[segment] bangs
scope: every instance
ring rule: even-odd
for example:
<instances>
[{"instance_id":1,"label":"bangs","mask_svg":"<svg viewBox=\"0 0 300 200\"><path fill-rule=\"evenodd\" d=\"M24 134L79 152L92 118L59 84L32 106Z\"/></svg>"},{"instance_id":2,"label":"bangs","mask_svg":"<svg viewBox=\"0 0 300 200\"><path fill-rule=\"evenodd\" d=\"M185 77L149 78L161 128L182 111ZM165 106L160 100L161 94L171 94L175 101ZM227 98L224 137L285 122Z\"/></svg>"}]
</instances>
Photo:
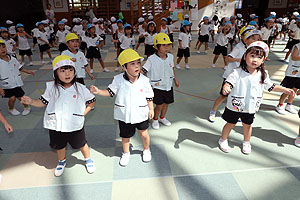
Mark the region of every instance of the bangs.
<instances>
[{"instance_id":1,"label":"bangs","mask_svg":"<svg viewBox=\"0 0 300 200\"><path fill-rule=\"evenodd\" d=\"M265 57L265 51L260 47L255 46L250 48L246 51L246 54L248 54L248 53L263 57Z\"/></svg>"},{"instance_id":2,"label":"bangs","mask_svg":"<svg viewBox=\"0 0 300 200\"><path fill-rule=\"evenodd\" d=\"M76 69L72 66L70 65L66 65L61 67L60 68L65 70L73 68L74 69Z\"/></svg>"}]
</instances>

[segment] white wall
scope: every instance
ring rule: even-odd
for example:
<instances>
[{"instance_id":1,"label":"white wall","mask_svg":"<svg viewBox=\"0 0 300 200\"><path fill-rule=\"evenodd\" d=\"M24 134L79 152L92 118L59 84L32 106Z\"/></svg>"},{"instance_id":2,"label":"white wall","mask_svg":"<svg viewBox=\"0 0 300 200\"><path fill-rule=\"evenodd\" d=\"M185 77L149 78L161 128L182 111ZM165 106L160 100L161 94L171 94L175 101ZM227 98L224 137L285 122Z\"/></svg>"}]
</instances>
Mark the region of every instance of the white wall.
<instances>
[{"instance_id":1,"label":"white wall","mask_svg":"<svg viewBox=\"0 0 300 200\"><path fill-rule=\"evenodd\" d=\"M55 12L68 12L68 0L49 0L49 3L53 6L51 7L54 11ZM60 3L61 1L62 5L62 8L55 8L54 4L55 2L59 2Z\"/></svg>"}]
</instances>

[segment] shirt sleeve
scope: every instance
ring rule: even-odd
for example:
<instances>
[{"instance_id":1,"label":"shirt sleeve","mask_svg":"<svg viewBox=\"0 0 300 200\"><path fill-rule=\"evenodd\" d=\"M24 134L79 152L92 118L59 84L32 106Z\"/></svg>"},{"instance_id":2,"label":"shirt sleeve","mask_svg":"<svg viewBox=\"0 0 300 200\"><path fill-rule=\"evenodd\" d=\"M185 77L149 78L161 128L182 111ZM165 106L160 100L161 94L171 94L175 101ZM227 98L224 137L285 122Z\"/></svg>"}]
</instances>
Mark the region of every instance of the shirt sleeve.
<instances>
[{"instance_id":1,"label":"shirt sleeve","mask_svg":"<svg viewBox=\"0 0 300 200\"><path fill-rule=\"evenodd\" d=\"M112 97L117 94L117 93L119 89L119 85L118 81L119 82L115 76L112 82L108 87L107 89L111 96Z\"/></svg>"},{"instance_id":2,"label":"shirt sleeve","mask_svg":"<svg viewBox=\"0 0 300 200\"><path fill-rule=\"evenodd\" d=\"M123 35L119 38L119 42L122 43L123 43L124 38Z\"/></svg>"},{"instance_id":3,"label":"shirt sleeve","mask_svg":"<svg viewBox=\"0 0 300 200\"><path fill-rule=\"evenodd\" d=\"M87 87L82 85L82 93L83 93L86 104L90 104L96 101L96 99L94 95L86 88Z\"/></svg>"},{"instance_id":4,"label":"shirt sleeve","mask_svg":"<svg viewBox=\"0 0 300 200\"><path fill-rule=\"evenodd\" d=\"M264 89L269 91L270 93L272 91L275 86L274 82L273 84L269 77L268 71L266 71L266 75L267 74L265 81L264 79Z\"/></svg>"},{"instance_id":5,"label":"shirt sleeve","mask_svg":"<svg viewBox=\"0 0 300 200\"><path fill-rule=\"evenodd\" d=\"M239 49L235 47L235 49L234 47L230 54L227 55L231 57L233 58L237 58L238 54L239 56L239 52L240 50Z\"/></svg>"},{"instance_id":6,"label":"shirt sleeve","mask_svg":"<svg viewBox=\"0 0 300 200\"><path fill-rule=\"evenodd\" d=\"M237 80L239 76L238 71L235 69L228 77L225 82L228 83L233 87L235 87Z\"/></svg>"},{"instance_id":7,"label":"shirt sleeve","mask_svg":"<svg viewBox=\"0 0 300 200\"><path fill-rule=\"evenodd\" d=\"M182 32L181 32L178 37L178 40L181 41L183 40L182 36L183 36Z\"/></svg>"},{"instance_id":8,"label":"shirt sleeve","mask_svg":"<svg viewBox=\"0 0 300 200\"><path fill-rule=\"evenodd\" d=\"M142 70L146 73L150 71L151 69L151 64L152 66L150 59L147 59L146 63L143 65Z\"/></svg>"},{"instance_id":9,"label":"shirt sleeve","mask_svg":"<svg viewBox=\"0 0 300 200\"><path fill-rule=\"evenodd\" d=\"M145 88L146 100L149 101L153 101L154 95L154 93L150 83L148 79L147 80L146 82L145 80Z\"/></svg>"},{"instance_id":10,"label":"shirt sleeve","mask_svg":"<svg viewBox=\"0 0 300 200\"><path fill-rule=\"evenodd\" d=\"M50 100L51 91L53 91L54 83L55 82L47 82L46 85L46 89L44 93L44 95L43 93L39 99L43 102L41 103L44 103L45 105L49 105L48 104Z\"/></svg>"}]
</instances>

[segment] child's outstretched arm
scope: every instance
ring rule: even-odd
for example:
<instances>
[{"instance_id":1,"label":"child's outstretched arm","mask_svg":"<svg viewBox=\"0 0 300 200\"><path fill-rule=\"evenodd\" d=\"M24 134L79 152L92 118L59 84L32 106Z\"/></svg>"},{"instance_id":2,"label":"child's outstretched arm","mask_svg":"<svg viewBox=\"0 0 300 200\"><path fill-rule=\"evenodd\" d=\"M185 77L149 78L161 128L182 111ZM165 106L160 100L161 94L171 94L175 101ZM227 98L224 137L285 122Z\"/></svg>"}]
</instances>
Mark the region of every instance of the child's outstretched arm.
<instances>
[{"instance_id":1,"label":"child's outstretched arm","mask_svg":"<svg viewBox=\"0 0 300 200\"><path fill-rule=\"evenodd\" d=\"M294 90L292 89L287 88L277 85L276 84L272 90L273 91L278 92L282 92L289 95L294 96L295 94Z\"/></svg>"},{"instance_id":2,"label":"child's outstretched arm","mask_svg":"<svg viewBox=\"0 0 300 200\"><path fill-rule=\"evenodd\" d=\"M47 105L43 103L42 100L38 99L40 100L34 100L27 96L23 96L22 98L21 96L21 102L22 104L31 105L35 107L44 107Z\"/></svg>"},{"instance_id":3,"label":"child's outstretched arm","mask_svg":"<svg viewBox=\"0 0 300 200\"><path fill-rule=\"evenodd\" d=\"M90 92L96 95L105 96L110 97L111 95L107 89L105 90L98 89L96 86L92 85L90 87Z\"/></svg>"},{"instance_id":4,"label":"child's outstretched arm","mask_svg":"<svg viewBox=\"0 0 300 200\"><path fill-rule=\"evenodd\" d=\"M85 115L95 106L96 102L95 100L93 103L88 104L85 110L84 115Z\"/></svg>"},{"instance_id":5,"label":"child's outstretched arm","mask_svg":"<svg viewBox=\"0 0 300 200\"><path fill-rule=\"evenodd\" d=\"M1 112L0 114L0 122L3 123L4 126L7 132L9 133L13 131L13 127L10 125L6 119L2 114Z\"/></svg>"},{"instance_id":6,"label":"child's outstretched arm","mask_svg":"<svg viewBox=\"0 0 300 200\"><path fill-rule=\"evenodd\" d=\"M28 70L23 67L20 69L20 71L28 74L35 75L35 72L34 72L30 70Z\"/></svg>"}]
</instances>

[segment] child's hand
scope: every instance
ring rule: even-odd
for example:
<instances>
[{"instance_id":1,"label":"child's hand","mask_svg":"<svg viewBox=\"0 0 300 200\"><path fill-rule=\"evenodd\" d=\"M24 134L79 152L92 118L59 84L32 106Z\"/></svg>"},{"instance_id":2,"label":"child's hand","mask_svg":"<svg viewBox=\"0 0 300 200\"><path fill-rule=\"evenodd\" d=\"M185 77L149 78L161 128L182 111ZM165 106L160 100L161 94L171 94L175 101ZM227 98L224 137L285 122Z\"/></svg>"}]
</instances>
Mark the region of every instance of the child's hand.
<instances>
[{"instance_id":1,"label":"child's hand","mask_svg":"<svg viewBox=\"0 0 300 200\"><path fill-rule=\"evenodd\" d=\"M297 90L297 91L296 95L300 95L300 90Z\"/></svg>"},{"instance_id":2,"label":"child's hand","mask_svg":"<svg viewBox=\"0 0 300 200\"><path fill-rule=\"evenodd\" d=\"M35 72L34 71L30 71L29 72L31 75L35 75Z\"/></svg>"},{"instance_id":3,"label":"child's hand","mask_svg":"<svg viewBox=\"0 0 300 200\"><path fill-rule=\"evenodd\" d=\"M9 133L13 132L13 127L8 123L3 125L5 126L5 128L8 134Z\"/></svg>"},{"instance_id":4,"label":"child's hand","mask_svg":"<svg viewBox=\"0 0 300 200\"><path fill-rule=\"evenodd\" d=\"M92 80L94 80L94 77L91 73L90 78Z\"/></svg>"},{"instance_id":5,"label":"child's hand","mask_svg":"<svg viewBox=\"0 0 300 200\"><path fill-rule=\"evenodd\" d=\"M176 87L179 88L179 83L175 78L174 82Z\"/></svg>"},{"instance_id":6,"label":"child's hand","mask_svg":"<svg viewBox=\"0 0 300 200\"><path fill-rule=\"evenodd\" d=\"M230 93L232 89L231 88L229 84L227 82L223 87L222 93L224 94L222 95L226 95Z\"/></svg>"},{"instance_id":7,"label":"child's hand","mask_svg":"<svg viewBox=\"0 0 300 200\"><path fill-rule=\"evenodd\" d=\"M74 62L76 62L76 58L74 58L70 59Z\"/></svg>"},{"instance_id":8,"label":"child's hand","mask_svg":"<svg viewBox=\"0 0 300 200\"><path fill-rule=\"evenodd\" d=\"M90 92L94 94L98 94L100 91L96 86L92 85L90 87Z\"/></svg>"},{"instance_id":9,"label":"child's hand","mask_svg":"<svg viewBox=\"0 0 300 200\"><path fill-rule=\"evenodd\" d=\"M151 109L149 111L149 119L152 120L154 116L154 111L155 110Z\"/></svg>"},{"instance_id":10,"label":"child's hand","mask_svg":"<svg viewBox=\"0 0 300 200\"><path fill-rule=\"evenodd\" d=\"M21 97L21 99L20 103L28 105L32 105L31 104L33 101L30 97L26 96L22 96L24 97Z\"/></svg>"},{"instance_id":11,"label":"child's hand","mask_svg":"<svg viewBox=\"0 0 300 200\"><path fill-rule=\"evenodd\" d=\"M4 89L0 88L0 94L1 96L5 96L5 92Z\"/></svg>"},{"instance_id":12,"label":"child's hand","mask_svg":"<svg viewBox=\"0 0 300 200\"><path fill-rule=\"evenodd\" d=\"M284 87L283 93L288 94L290 96L295 96L295 93L293 89L285 88ZM298 92L297 93L298 95Z\"/></svg>"}]
</instances>

